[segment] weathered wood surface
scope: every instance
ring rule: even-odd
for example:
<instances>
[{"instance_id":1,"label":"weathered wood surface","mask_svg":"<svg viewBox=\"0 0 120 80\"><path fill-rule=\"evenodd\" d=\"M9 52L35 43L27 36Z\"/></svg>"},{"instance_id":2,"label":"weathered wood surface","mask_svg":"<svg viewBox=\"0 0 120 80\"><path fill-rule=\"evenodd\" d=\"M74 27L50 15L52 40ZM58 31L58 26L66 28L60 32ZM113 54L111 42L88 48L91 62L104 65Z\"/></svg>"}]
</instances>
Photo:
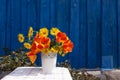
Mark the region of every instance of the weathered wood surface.
<instances>
[{"instance_id":1,"label":"weathered wood surface","mask_svg":"<svg viewBox=\"0 0 120 80\"><path fill-rule=\"evenodd\" d=\"M120 53L120 4L120 0L0 0L0 52L0 56L6 55L3 50L2 48L5 47L12 49L10 50L14 50L19 47L23 45L19 43L17 39L17 34L21 32L27 35L27 31L29 28L29 26L33 26L34 30L39 30L39 28L46 27L49 29L52 27L56 27L60 28L60 30L67 33L67 34L74 43L74 47L73 52L67 55L63 58L63 57L58 56L58 62L63 61L66 59L70 59L71 61L71 66L74 68L98 68L96 67L105 68L119 68L120 66L120 57L119 59ZM40 66L41 65L41 61L39 57L38 58L36 63Z\"/></svg>"},{"instance_id":2,"label":"weathered wood surface","mask_svg":"<svg viewBox=\"0 0 120 80\"><path fill-rule=\"evenodd\" d=\"M120 70L113 70L111 71L104 71L103 74L105 75L107 80L120 80Z\"/></svg>"},{"instance_id":3,"label":"weathered wood surface","mask_svg":"<svg viewBox=\"0 0 120 80\"><path fill-rule=\"evenodd\" d=\"M101 80L120 80L120 70L109 70L108 72L108 70L100 72L102 71L98 70L91 70L93 71L89 70L86 70L86 72L95 76L101 78ZM7 71L7 72L0 73L0 79L5 76L9 74L7 73L11 73Z\"/></svg>"},{"instance_id":4,"label":"weathered wood surface","mask_svg":"<svg viewBox=\"0 0 120 80\"><path fill-rule=\"evenodd\" d=\"M53 74L44 74L41 67L19 67L13 71L9 74L0 80L72 80L72 78L67 68L60 67L56 67L52 73Z\"/></svg>"}]
</instances>

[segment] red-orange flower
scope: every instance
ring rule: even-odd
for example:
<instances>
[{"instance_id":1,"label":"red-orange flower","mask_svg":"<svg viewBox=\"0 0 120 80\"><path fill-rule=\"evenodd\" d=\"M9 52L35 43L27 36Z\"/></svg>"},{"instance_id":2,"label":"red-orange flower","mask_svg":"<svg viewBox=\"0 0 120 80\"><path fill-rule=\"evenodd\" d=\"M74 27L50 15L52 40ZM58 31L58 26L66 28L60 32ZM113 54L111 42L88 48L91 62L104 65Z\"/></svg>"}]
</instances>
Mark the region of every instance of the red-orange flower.
<instances>
[{"instance_id":1,"label":"red-orange flower","mask_svg":"<svg viewBox=\"0 0 120 80\"><path fill-rule=\"evenodd\" d=\"M33 31L32 27L30 27L28 34L28 42L25 42L24 45L25 49L26 48L31 50L28 52L27 51L27 55L31 62L34 63L36 61L37 55L37 54L41 52L43 54L52 53L50 54L54 53L58 53L56 52L61 53L59 54L63 56L69 52L73 52L72 51L74 45L73 44L69 39L66 34L67 33L62 32L57 28L53 28L50 30L50 34L54 37L56 37L52 39L52 43L51 40L49 37L49 30L46 28L41 28L39 32L37 31ZM33 32L36 32L36 34L34 37ZM20 37L19 37L19 39L23 39ZM23 42L22 40L19 42ZM30 44L31 43L32 41L32 44ZM20 36L20 34L18 35ZM29 45L28 44L29 42Z\"/></svg>"},{"instance_id":2,"label":"red-orange flower","mask_svg":"<svg viewBox=\"0 0 120 80\"><path fill-rule=\"evenodd\" d=\"M50 38L39 35L41 34L36 34L35 38L34 39L32 44L31 51L27 53L27 55L32 63L34 63L36 59L36 54L38 53L43 49L49 48L50 46Z\"/></svg>"},{"instance_id":3,"label":"red-orange flower","mask_svg":"<svg viewBox=\"0 0 120 80\"><path fill-rule=\"evenodd\" d=\"M68 39L65 33L61 32L57 32L59 33L56 35L56 42L62 42L63 43L68 40Z\"/></svg>"},{"instance_id":4,"label":"red-orange flower","mask_svg":"<svg viewBox=\"0 0 120 80\"><path fill-rule=\"evenodd\" d=\"M39 45L35 40L32 44L31 51L35 51L33 52L36 53L36 54L41 51L42 48L39 48L38 45Z\"/></svg>"},{"instance_id":5,"label":"red-orange flower","mask_svg":"<svg viewBox=\"0 0 120 80\"><path fill-rule=\"evenodd\" d=\"M37 33L34 38L33 41L39 42L39 41L42 36L41 35Z\"/></svg>"},{"instance_id":6,"label":"red-orange flower","mask_svg":"<svg viewBox=\"0 0 120 80\"><path fill-rule=\"evenodd\" d=\"M38 52L39 54L40 50L37 46L39 45L35 42L32 43L31 51L27 53L27 55L32 63L34 63L37 57L36 55L37 55Z\"/></svg>"},{"instance_id":7,"label":"red-orange flower","mask_svg":"<svg viewBox=\"0 0 120 80\"><path fill-rule=\"evenodd\" d=\"M27 55L32 63L34 63L37 57L37 55L31 51L27 53Z\"/></svg>"},{"instance_id":8,"label":"red-orange flower","mask_svg":"<svg viewBox=\"0 0 120 80\"><path fill-rule=\"evenodd\" d=\"M50 46L50 38L46 37L42 37L40 41L40 44L38 44L44 47L42 48L49 48Z\"/></svg>"},{"instance_id":9,"label":"red-orange flower","mask_svg":"<svg viewBox=\"0 0 120 80\"><path fill-rule=\"evenodd\" d=\"M44 48L49 48L50 45L50 38L49 37L40 36L40 34L38 34L35 36L35 38L34 38L34 42L33 42L34 44L32 46L34 46L33 49L35 48L35 49L37 48L40 49L40 50ZM34 45L35 45L35 46Z\"/></svg>"},{"instance_id":10,"label":"red-orange flower","mask_svg":"<svg viewBox=\"0 0 120 80\"><path fill-rule=\"evenodd\" d=\"M74 46L72 42L69 40L68 39L65 43L64 41L63 48L64 53L72 52L73 46Z\"/></svg>"}]
</instances>

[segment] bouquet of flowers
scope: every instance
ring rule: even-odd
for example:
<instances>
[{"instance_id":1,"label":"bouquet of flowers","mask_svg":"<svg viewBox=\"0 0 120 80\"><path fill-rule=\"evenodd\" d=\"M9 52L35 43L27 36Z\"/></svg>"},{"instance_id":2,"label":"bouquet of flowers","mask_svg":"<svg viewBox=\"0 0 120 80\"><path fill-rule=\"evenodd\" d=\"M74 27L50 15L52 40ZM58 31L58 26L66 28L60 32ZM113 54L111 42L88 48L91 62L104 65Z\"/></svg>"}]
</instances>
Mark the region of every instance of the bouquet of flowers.
<instances>
[{"instance_id":1,"label":"bouquet of flowers","mask_svg":"<svg viewBox=\"0 0 120 80\"><path fill-rule=\"evenodd\" d=\"M34 31L32 27L30 27L28 33L28 35L26 37L24 35L20 33L18 34L18 38L19 42L23 43L24 47L30 50L29 51L29 52L26 53L32 63L34 63L37 57L38 52L39 53L46 54L48 54L50 51L52 55L52 51L54 53L58 53L62 56L65 56L67 53L72 52L73 46L74 46L72 41L70 40L66 34L66 33L60 31L58 28L54 27L50 29L50 32L47 28L43 27L45 28L40 28L40 30L38 31ZM26 40L25 38L26 38L28 39Z\"/></svg>"}]
</instances>

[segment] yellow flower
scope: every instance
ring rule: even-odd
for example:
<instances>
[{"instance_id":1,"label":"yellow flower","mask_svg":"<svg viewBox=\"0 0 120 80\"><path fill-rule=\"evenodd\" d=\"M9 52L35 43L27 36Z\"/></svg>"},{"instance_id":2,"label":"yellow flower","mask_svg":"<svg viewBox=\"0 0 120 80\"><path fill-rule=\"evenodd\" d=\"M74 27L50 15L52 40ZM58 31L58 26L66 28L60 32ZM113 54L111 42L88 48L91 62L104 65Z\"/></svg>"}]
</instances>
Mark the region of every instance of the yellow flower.
<instances>
[{"instance_id":1,"label":"yellow flower","mask_svg":"<svg viewBox=\"0 0 120 80\"><path fill-rule=\"evenodd\" d=\"M40 31L40 35L46 37L48 36L48 32L49 32L47 28L41 28Z\"/></svg>"},{"instance_id":2,"label":"yellow flower","mask_svg":"<svg viewBox=\"0 0 120 80\"><path fill-rule=\"evenodd\" d=\"M52 47L50 50L52 52L58 52L58 50Z\"/></svg>"},{"instance_id":3,"label":"yellow flower","mask_svg":"<svg viewBox=\"0 0 120 80\"><path fill-rule=\"evenodd\" d=\"M63 51L63 50L62 46L57 46L53 47L52 51L57 52L61 55Z\"/></svg>"},{"instance_id":4,"label":"yellow flower","mask_svg":"<svg viewBox=\"0 0 120 80\"><path fill-rule=\"evenodd\" d=\"M44 54L48 54L49 50L50 49L43 49L40 51Z\"/></svg>"},{"instance_id":5,"label":"yellow flower","mask_svg":"<svg viewBox=\"0 0 120 80\"><path fill-rule=\"evenodd\" d=\"M50 32L51 35L55 35L56 36L59 31L60 33L60 30L59 29L54 27L54 28L51 29Z\"/></svg>"},{"instance_id":6,"label":"yellow flower","mask_svg":"<svg viewBox=\"0 0 120 80\"><path fill-rule=\"evenodd\" d=\"M29 41L30 39L33 35L33 28L31 26L29 29L28 36Z\"/></svg>"},{"instance_id":7,"label":"yellow flower","mask_svg":"<svg viewBox=\"0 0 120 80\"><path fill-rule=\"evenodd\" d=\"M24 38L23 34L18 34L18 38L19 42L22 42L20 43L24 42Z\"/></svg>"},{"instance_id":8,"label":"yellow flower","mask_svg":"<svg viewBox=\"0 0 120 80\"><path fill-rule=\"evenodd\" d=\"M31 47L31 45L29 43L25 42L24 45L25 48L30 49Z\"/></svg>"},{"instance_id":9,"label":"yellow flower","mask_svg":"<svg viewBox=\"0 0 120 80\"><path fill-rule=\"evenodd\" d=\"M59 46L59 54L61 55L63 51L63 50L62 46Z\"/></svg>"}]
</instances>

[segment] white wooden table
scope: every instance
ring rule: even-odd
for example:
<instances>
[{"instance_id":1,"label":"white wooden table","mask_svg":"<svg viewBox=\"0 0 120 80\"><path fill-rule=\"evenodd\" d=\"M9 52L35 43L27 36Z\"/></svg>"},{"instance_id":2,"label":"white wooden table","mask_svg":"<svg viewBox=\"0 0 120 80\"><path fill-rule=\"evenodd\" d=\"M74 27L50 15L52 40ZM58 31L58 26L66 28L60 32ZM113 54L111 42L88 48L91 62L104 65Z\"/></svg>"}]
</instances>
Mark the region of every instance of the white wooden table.
<instances>
[{"instance_id":1,"label":"white wooden table","mask_svg":"<svg viewBox=\"0 0 120 80\"><path fill-rule=\"evenodd\" d=\"M17 68L12 72L0 80L72 80L71 76L67 68L60 67L56 67L55 72L51 74L42 74L42 68L40 67L19 67Z\"/></svg>"}]
</instances>

